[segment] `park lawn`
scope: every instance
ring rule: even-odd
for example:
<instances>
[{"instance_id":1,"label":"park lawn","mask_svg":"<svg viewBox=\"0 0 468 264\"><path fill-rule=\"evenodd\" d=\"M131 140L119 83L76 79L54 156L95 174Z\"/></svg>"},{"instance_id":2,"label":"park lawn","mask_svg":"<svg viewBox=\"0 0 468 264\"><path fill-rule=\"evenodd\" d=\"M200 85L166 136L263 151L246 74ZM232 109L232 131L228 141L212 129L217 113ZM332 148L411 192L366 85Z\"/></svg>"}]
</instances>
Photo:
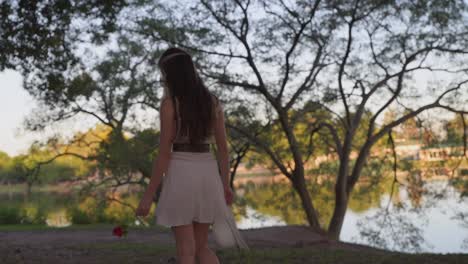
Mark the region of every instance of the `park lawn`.
<instances>
[{"instance_id":1,"label":"park lawn","mask_svg":"<svg viewBox=\"0 0 468 264\"><path fill-rule=\"evenodd\" d=\"M101 229L105 229L110 230L116 225L110 224L102 223L100 224L74 224L70 226L66 227L52 227L41 224L18 224L4 225L0 225L0 232L5 231L20 231L41 230L56 230L60 229L73 230L86 230ZM166 227L162 226L151 226L152 230L161 231L169 231L170 229ZM148 227L142 226L132 226L131 229L148 229Z\"/></svg>"},{"instance_id":2,"label":"park lawn","mask_svg":"<svg viewBox=\"0 0 468 264\"><path fill-rule=\"evenodd\" d=\"M230 249L218 250L217 255L222 263L237 263L241 264L258 263L273 263L284 264L289 263L294 264L298 263L331 264L363 263L388 264L400 263L417 264L456 264L468 263L468 254L409 254L369 250L345 249L327 247L323 246L309 246L298 248L272 247L253 247L250 251ZM16 249L0 248L0 255L8 255L2 260L6 263L18 263L21 259L16 258L20 255L27 259L34 259L40 263L56 262L61 263L167 263L167 259L176 255L175 245L151 244L131 241L127 241L123 238L114 242L94 242L91 237L89 243L83 243L68 245L56 245L32 246ZM58 228L41 225L0 225L0 231L54 230ZM60 229L77 230L108 229L113 225L105 224L94 224L92 225L75 225ZM21 250L21 254L16 255L11 252ZM137 229L147 227L131 227ZM164 227L157 227L163 231Z\"/></svg>"},{"instance_id":3,"label":"park lawn","mask_svg":"<svg viewBox=\"0 0 468 264\"><path fill-rule=\"evenodd\" d=\"M347 250L310 247L302 248L256 248L248 251L244 250L228 249L220 250L216 251L221 263L246 264L271 263L285 264L288 263L294 264L305 263L324 264L341 263L356 263L395 264L399 263L412 264L435 264L468 263L468 254L452 254L448 255L434 254L414 254L392 253L372 253ZM133 243L108 243L106 244L92 244L74 247L73 250L78 251L85 250L99 252L93 255L97 257L96 261L115 261L117 256L120 263L146 263L146 261L165 259L175 255L175 246L169 246L153 245ZM108 257L111 255L115 257Z\"/></svg>"}]
</instances>

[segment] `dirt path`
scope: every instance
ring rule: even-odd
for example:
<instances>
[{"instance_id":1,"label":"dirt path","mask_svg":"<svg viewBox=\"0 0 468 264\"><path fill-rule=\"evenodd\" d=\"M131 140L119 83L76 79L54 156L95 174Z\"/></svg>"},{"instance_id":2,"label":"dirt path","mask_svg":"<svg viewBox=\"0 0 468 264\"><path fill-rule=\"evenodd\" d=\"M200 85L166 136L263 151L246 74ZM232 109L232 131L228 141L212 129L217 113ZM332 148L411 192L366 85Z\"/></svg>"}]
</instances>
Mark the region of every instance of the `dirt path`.
<instances>
[{"instance_id":1,"label":"dirt path","mask_svg":"<svg viewBox=\"0 0 468 264\"><path fill-rule=\"evenodd\" d=\"M132 243L147 243L154 244L171 245L175 244L173 236L170 231L162 231L151 228L147 229L140 229L130 230L128 236L120 239L112 235L111 229L72 230L68 229L41 230L23 231L0 231L0 240L1 244L6 243L13 246L30 245L74 245L78 244L115 242L121 240ZM325 237L313 231L309 228L305 226L296 226L285 226L269 227L240 230L249 245L255 247L297 247L320 244L324 245L337 246L352 249L356 248L360 250L363 248L370 250L377 250L375 248L348 243L330 241ZM209 237L209 242L211 246L215 246L212 234L210 232Z\"/></svg>"},{"instance_id":2,"label":"dirt path","mask_svg":"<svg viewBox=\"0 0 468 264\"><path fill-rule=\"evenodd\" d=\"M112 235L111 228L107 229L78 230L65 229L47 230L17 231L0 231L0 255L6 263L38 263L60 261L56 263L79 263L93 263L97 251L104 256L99 256L100 262L109 255L109 260L118 258L120 253L115 251L103 249L98 250L91 246L87 249L86 245L114 245L120 243L129 250L125 245L134 244L142 244L154 246L173 247L175 243L172 233L168 231L161 231L154 228L130 230L128 236L120 239ZM313 246L315 247L338 248L361 251L378 252L379 250L369 247L348 243L332 242L305 226L284 226L282 227L270 227L254 229L241 230L242 234L251 248L269 248L284 247L296 248ZM140 256L133 256L138 259L138 263L146 263L144 258L150 258L146 260L155 263L153 257L159 258L159 263L166 263L174 252L162 251L156 255ZM210 232L209 241L210 247L215 248L213 237ZM127 258L131 256L127 253L119 258Z\"/></svg>"}]
</instances>

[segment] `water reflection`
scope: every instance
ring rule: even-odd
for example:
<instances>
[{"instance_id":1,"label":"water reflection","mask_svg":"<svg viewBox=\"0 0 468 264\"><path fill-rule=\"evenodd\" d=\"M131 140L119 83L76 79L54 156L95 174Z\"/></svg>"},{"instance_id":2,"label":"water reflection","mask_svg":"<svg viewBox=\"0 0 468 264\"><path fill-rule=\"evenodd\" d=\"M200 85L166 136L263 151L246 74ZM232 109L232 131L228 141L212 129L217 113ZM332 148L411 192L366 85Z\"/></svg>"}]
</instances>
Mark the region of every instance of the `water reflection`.
<instances>
[{"instance_id":1,"label":"water reflection","mask_svg":"<svg viewBox=\"0 0 468 264\"><path fill-rule=\"evenodd\" d=\"M53 212L49 212L46 217L46 222L47 226L56 227L64 227L69 226L73 223L72 222L68 214L67 213L66 209L63 208Z\"/></svg>"},{"instance_id":2,"label":"water reflection","mask_svg":"<svg viewBox=\"0 0 468 264\"><path fill-rule=\"evenodd\" d=\"M260 213L251 207L249 206L245 207L246 211L246 215L236 222L239 229L245 229L265 227L278 226L284 226L288 224L278 216L273 216L267 215Z\"/></svg>"},{"instance_id":3,"label":"water reflection","mask_svg":"<svg viewBox=\"0 0 468 264\"><path fill-rule=\"evenodd\" d=\"M468 226L459 212L468 213L468 204L465 198L460 198L465 182L445 180L425 182L416 176L413 180L410 176L407 181L412 183L407 185L396 185L391 196L390 192L393 182L393 178L377 179L370 176L362 179L353 191L343 227L342 240L387 247L402 250L403 246L407 251L455 252L468 252L468 248L463 247L468 239ZM60 227L76 224L109 223L126 223L130 225L139 225L138 220L134 218L133 210L125 205L137 206L141 193L122 193L114 195L111 200L105 191L99 191L80 197L76 193L44 192L33 191L28 197L21 192L4 192L0 193L0 224L41 224ZM240 229L296 224L306 224L305 216L298 195L294 192L289 184L255 184L250 182L237 188L237 199L232 209ZM332 180L322 179L320 185L314 183L307 186L318 211L321 223L325 226L331 217L334 200ZM147 220L154 225L154 205ZM411 246L411 240L419 240L416 246ZM389 213L385 215L387 208Z\"/></svg>"},{"instance_id":4,"label":"water reflection","mask_svg":"<svg viewBox=\"0 0 468 264\"><path fill-rule=\"evenodd\" d=\"M349 210L345 219L341 239L345 241L356 242L364 244L371 244L375 246L387 245L388 248L411 252L432 252L443 253L468 252L468 248L463 245L468 237L468 226L463 227L458 219L454 217L458 212L468 212L468 200L464 198L460 199L460 194L453 186L447 185L447 181L435 181L424 184L424 193L416 207L411 194L407 188L401 188L398 194L400 203L390 203L389 214L386 214L389 196L385 196L381 201L381 207L370 210L364 213L359 213ZM436 199L429 193L438 193L445 192L443 199Z\"/></svg>"}]
</instances>

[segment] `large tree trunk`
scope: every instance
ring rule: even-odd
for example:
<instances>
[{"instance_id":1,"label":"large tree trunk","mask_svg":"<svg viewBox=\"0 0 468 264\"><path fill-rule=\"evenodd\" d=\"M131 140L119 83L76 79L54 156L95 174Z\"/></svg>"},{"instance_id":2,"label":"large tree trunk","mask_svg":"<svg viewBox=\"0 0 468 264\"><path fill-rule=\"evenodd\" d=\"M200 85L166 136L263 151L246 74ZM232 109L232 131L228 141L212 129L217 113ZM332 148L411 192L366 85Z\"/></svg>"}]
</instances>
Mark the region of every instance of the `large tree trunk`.
<instances>
[{"instance_id":1,"label":"large tree trunk","mask_svg":"<svg viewBox=\"0 0 468 264\"><path fill-rule=\"evenodd\" d=\"M334 240L339 240L345 216L347 209L348 201L348 197L347 192L336 186L335 191L335 205L334 210L328 229L328 237Z\"/></svg>"},{"instance_id":2,"label":"large tree trunk","mask_svg":"<svg viewBox=\"0 0 468 264\"><path fill-rule=\"evenodd\" d=\"M287 112L283 111L284 110L279 107L278 112L280 123L287 137L293 157L295 165L294 170L292 174L292 179L293 186L298 193L302 202L302 206L306 214L307 220L310 226L317 230L317 231L321 230L319 219L317 212L312 203L310 195L306 187L305 178L304 165L301 154L299 150L299 145L297 141L292 128L289 124Z\"/></svg>"},{"instance_id":3,"label":"large tree trunk","mask_svg":"<svg viewBox=\"0 0 468 264\"><path fill-rule=\"evenodd\" d=\"M328 236L335 240L339 240L340 235L344 221L345 216L347 209L350 194L360 175L364 166L371 147L375 141L367 142L362 148L352 170L350 177L348 177L349 173L349 154L351 149L350 144L346 144L347 143L351 142L350 136L347 141L343 152L344 153L340 160L340 166L337 179L337 182L335 186L335 206L328 230Z\"/></svg>"},{"instance_id":4,"label":"large tree trunk","mask_svg":"<svg viewBox=\"0 0 468 264\"><path fill-rule=\"evenodd\" d=\"M244 155L240 155L240 154L237 155L235 161L234 159L234 164L232 170L230 174L230 180L229 184L232 190L233 189L234 191L234 183L235 177L238 167L240 164L242 159L245 155L246 152L244 152Z\"/></svg>"},{"instance_id":5,"label":"large tree trunk","mask_svg":"<svg viewBox=\"0 0 468 264\"><path fill-rule=\"evenodd\" d=\"M316 210L313 205L311 199L310 195L306 187L304 175L304 171L303 169L299 171L296 171L292 178L293 186L298 193L302 203L302 206L306 214L307 220L310 226L318 230L321 230L319 219Z\"/></svg>"},{"instance_id":6,"label":"large tree trunk","mask_svg":"<svg viewBox=\"0 0 468 264\"><path fill-rule=\"evenodd\" d=\"M328 227L328 237L334 240L339 240L340 235L344 220L347 208L348 199L347 186L348 175L349 169L349 156L351 149L351 143L353 138L352 134L348 132L345 139L343 146L342 154L340 158L340 164L339 169L337 174L337 178L335 186L335 202L334 211Z\"/></svg>"}]
</instances>

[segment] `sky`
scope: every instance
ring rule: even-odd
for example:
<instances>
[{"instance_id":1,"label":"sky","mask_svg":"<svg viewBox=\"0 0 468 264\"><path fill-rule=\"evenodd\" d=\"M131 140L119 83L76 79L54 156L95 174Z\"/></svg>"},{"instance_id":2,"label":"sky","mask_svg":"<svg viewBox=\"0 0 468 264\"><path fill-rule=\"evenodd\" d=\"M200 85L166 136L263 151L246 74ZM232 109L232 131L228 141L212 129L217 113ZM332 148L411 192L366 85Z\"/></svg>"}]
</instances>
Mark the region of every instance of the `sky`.
<instances>
[{"instance_id":1,"label":"sky","mask_svg":"<svg viewBox=\"0 0 468 264\"><path fill-rule=\"evenodd\" d=\"M55 135L59 135L64 138L68 138L78 131L84 131L95 126L96 122L88 118L82 117L78 119L72 119L49 125L42 131L36 132L25 130L25 126L24 122L27 117L37 109L37 104L33 97L29 95L27 91L23 88L22 81L22 76L17 71L7 70L0 73L0 151L6 152L10 156L15 156L19 154L26 154L29 148L34 141L42 141Z\"/></svg>"},{"instance_id":2,"label":"sky","mask_svg":"<svg viewBox=\"0 0 468 264\"><path fill-rule=\"evenodd\" d=\"M30 144L34 140L34 136L30 133L24 133L23 124L24 118L31 112L35 105L35 100L22 88L22 78L19 73L11 70L7 70L0 73L0 150L5 152L12 156L25 152Z\"/></svg>"}]
</instances>

